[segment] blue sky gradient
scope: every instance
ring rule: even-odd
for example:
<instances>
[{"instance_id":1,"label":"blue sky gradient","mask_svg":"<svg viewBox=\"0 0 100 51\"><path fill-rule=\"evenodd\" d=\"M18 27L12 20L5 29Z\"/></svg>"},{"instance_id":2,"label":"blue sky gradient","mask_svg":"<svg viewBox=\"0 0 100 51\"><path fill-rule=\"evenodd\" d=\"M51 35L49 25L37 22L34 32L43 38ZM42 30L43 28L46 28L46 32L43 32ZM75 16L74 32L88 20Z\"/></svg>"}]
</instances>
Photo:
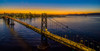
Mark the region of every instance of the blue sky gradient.
<instances>
[{"instance_id":1,"label":"blue sky gradient","mask_svg":"<svg viewBox=\"0 0 100 51\"><path fill-rule=\"evenodd\" d=\"M93 10L93 11L98 10L99 13L100 7L100 0L0 0L0 6L1 10L3 8L38 8L51 9L56 9L54 8L63 9L77 9L75 10L82 9L80 10L84 9L82 10L87 9ZM98 11L96 11L96 12L97 12Z\"/></svg>"}]
</instances>

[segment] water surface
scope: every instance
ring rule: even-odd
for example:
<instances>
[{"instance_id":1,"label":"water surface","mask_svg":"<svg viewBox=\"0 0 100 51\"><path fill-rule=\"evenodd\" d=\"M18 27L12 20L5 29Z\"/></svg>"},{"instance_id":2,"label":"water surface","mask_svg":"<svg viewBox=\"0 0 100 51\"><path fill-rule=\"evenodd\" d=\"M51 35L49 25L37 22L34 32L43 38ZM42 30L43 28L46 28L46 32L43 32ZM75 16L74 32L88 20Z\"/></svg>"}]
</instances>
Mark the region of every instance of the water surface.
<instances>
[{"instance_id":1,"label":"water surface","mask_svg":"<svg viewBox=\"0 0 100 51\"><path fill-rule=\"evenodd\" d=\"M99 29L100 25L100 17L98 16L86 16L88 17L82 16L68 16L64 17L48 17L48 24L47 28L48 26L48 31L50 31L50 32L60 36L64 37L64 35L66 35L69 37L67 38L73 40L73 38L76 39L73 41L77 41L76 40L81 38L88 40L90 40L91 39L97 41L95 42L100 42L100 27ZM37 45L38 47L41 43L41 35L37 33L32 30L27 28L20 24L16 22L15 23L14 27L12 28L14 29L13 32L9 29L5 23L6 22L2 19L0 19L0 43L1 51L11 50L13 51L13 49L22 49L19 51L21 51L29 46L33 48L30 49L35 50L37 50ZM61 51L61 49L66 50L64 51L68 50L70 51L73 50L69 48L50 39L48 39L49 49L46 51L53 51L57 50ZM16 18L22 21L32 25L38 28L41 28L41 18L39 17L40 18L35 18L30 19L28 18L22 19ZM76 38L76 36L81 36L78 38ZM25 46L23 48L23 45L27 45ZM15 32L15 34L12 33ZM51 21L52 20L54 21Z\"/></svg>"}]
</instances>

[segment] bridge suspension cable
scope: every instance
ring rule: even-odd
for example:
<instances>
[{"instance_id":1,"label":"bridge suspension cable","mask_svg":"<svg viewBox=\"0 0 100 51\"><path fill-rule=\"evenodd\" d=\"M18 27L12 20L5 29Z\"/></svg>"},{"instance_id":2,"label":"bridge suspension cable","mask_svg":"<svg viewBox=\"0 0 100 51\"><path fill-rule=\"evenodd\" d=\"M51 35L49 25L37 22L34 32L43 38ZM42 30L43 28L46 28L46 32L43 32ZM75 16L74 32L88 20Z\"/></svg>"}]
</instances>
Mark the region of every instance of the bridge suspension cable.
<instances>
[{"instance_id":1,"label":"bridge suspension cable","mask_svg":"<svg viewBox=\"0 0 100 51\"><path fill-rule=\"evenodd\" d=\"M68 26L60 22L59 22L56 20L52 18L52 19L48 19L53 22L53 23L58 24L56 25L56 28L58 25L59 27L64 27L62 29L64 29L65 32L68 29L71 30L72 33L74 31L74 32L77 32L77 34L74 37L71 37L73 41L75 41L75 38L77 40L78 39L78 42L82 43L83 44L88 46L91 46L91 48L93 48L94 49L94 46L96 47L97 46L97 47L100 47L100 43L97 42L97 41L95 41L93 39L89 38L86 35L84 35L85 33L84 32L78 32L68 27ZM63 33L62 34L61 36L63 36L63 34L65 35L65 37L68 36L68 34L67 35ZM82 37L78 35L78 34L80 34L80 33L82 34ZM77 37L80 37L80 38L77 38ZM96 45L94 45L95 43ZM87 43L89 43L87 44ZM69 39L70 39L70 38ZM76 41L77 42L77 41ZM91 45L92 45L92 46Z\"/></svg>"}]
</instances>

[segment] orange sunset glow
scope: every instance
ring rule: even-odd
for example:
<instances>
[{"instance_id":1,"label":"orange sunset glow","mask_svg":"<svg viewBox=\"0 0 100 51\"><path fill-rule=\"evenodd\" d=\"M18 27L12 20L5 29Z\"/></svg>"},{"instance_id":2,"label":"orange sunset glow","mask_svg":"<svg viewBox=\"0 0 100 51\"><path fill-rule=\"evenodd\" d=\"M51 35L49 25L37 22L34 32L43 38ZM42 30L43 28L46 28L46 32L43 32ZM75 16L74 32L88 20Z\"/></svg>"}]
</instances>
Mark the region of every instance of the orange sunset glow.
<instances>
[{"instance_id":1,"label":"orange sunset glow","mask_svg":"<svg viewBox=\"0 0 100 51\"><path fill-rule=\"evenodd\" d=\"M99 13L100 11L100 9L79 9L65 8L48 8L50 9L44 8L0 8L0 13L5 13L3 12L10 13L27 13L31 12L33 15L34 13L37 14L45 13L50 14L81 14L94 13Z\"/></svg>"}]
</instances>

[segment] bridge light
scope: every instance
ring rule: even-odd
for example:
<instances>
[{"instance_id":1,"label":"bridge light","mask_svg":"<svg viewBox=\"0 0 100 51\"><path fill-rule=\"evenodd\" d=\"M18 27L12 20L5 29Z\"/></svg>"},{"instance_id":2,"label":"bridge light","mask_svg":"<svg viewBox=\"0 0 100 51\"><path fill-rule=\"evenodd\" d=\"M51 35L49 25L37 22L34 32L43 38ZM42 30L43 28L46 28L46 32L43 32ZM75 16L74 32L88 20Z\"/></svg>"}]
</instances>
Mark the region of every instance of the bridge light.
<instances>
[{"instance_id":1,"label":"bridge light","mask_svg":"<svg viewBox=\"0 0 100 51\"><path fill-rule=\"evenodd\" d=\"M88 41L86 40L85 40L86 42Z\"/></svg>"},{"instance_id":2,"label":"bridge light","mask_svg":"<svg viewBox=\"0 0 100 51\"><path fill-rule=\"evenodd\" d=\"M97 48L100 48L100 46L97 46Z\"/></svg>"},{"instance_id":3,"label":"bridge light","mask_svg":"<svg viewBox=\"0 0 100 51\"><path fill-rule=\"evenodd\" d=\"M65 39L67 37L65 34Z\"/></svg>"},{"instance_id":4,"label":"bridge light","mask_svg":"<svg viewBox=\"0 0 100 51\"><path fill-rule=\"evenodd\" d=\"M80 40L81 43L83 43L83 40Z\"/></svg>"},{"instance_id":5,"label":"bridge light","mask_svg":"<svg viewBox=\"0 0 100 51\"><path fill-rule=\"evenodd\" d=\"M47 28L45 28L45 31L47 31Z\"/></svg>"}]
</instances>

